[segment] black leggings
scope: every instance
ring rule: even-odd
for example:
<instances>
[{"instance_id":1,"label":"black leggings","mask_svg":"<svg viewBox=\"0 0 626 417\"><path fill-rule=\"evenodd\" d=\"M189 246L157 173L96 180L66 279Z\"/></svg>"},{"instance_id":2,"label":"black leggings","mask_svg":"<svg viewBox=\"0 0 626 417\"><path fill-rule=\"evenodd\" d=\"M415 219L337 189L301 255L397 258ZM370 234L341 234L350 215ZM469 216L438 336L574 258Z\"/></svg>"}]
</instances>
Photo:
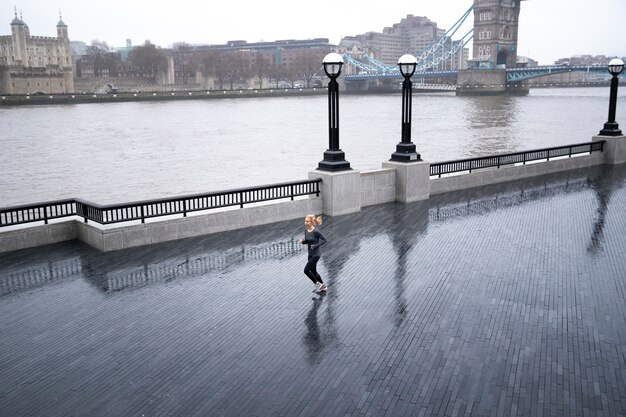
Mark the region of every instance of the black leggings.
<instances>
[{"instance_id":1,"label":"black leggings","mask_svg":"<svg viewBox=\"0 0 626 417\"><path fill-rule=\"evenodd\" d=\"M314 284L317 283L323 284L323 281L321 277L317 272L316 265L320 258L320 256L309 256L308 261L304 269L304 273L309 277Z\"/></svg>"}]
</instances>

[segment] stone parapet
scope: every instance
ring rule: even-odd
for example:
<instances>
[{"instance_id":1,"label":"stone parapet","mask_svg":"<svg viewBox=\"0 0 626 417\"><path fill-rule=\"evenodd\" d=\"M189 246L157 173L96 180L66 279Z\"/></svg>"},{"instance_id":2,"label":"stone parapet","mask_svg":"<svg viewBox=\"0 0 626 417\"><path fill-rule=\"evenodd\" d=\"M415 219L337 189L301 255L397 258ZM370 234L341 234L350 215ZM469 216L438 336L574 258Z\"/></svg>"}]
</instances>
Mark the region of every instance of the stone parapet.
<instances>
[{"instance_id":1,"label":"stone parapet","mask_svg":"<svg viewBox=\"0 0 626 417\"><path fill-rule=\"evenodd\" d=\"M364 207L380 204L392 202L396 200L396 170L393 168L382 168L384 169L361 171L361 206Z\"/></svg>"},{"instance_id":2,"label":"stone parapet","mask_svg":"<svg viewBox=\"0 0 626 417\"><path fill-rule=\"evenodd\" d=\"M76 221L63 221L63 222L19 228L13 230L3 231L0 234L0 253L9 252L32 247L36 247L51 244L77 239Z\"/></svg>"},{"instance_id":3,"label":"stone parapet","mask_svg":"<svg viewBox=\"0 0 626 417\"><path fill-rule=\"evenodd\" d=\"M548 162L534 162L524 165L514 166L510 165L499 168L483 169L467 174L452 175L440 178L432 178L430 181L430 193L434 195L459 190L488 185L559 172L604 164L605 153L593 153L593 154L561 159L553 159Z\"/></svg>"},{"instance_id":4,"label":"stone parapet","mask_svg":"<svg viewBox=\"0 0 626 417\"><path fill-rule=\"evenodd\" d=\"M309 179L322 178L321 192L323 203L323 213L330 216L335 216L357 212L361 210L361 175L359 171L354 170L350 170L334 172L318 170L315 170L309 173Z\"/></svg>"},{"instance_id":5,"label":"stone parapet","mask_svg":"<svg viewBox=\"0 0 626 417\"><path fill-rule=\"evenodd\" d=\"M322 209L322 202L320 197L314 197L294 201L249 207L175 219L134 225L103 229L89 224L79 223L77 229L77 235L78 239L102 251L110 251L180 239L232 230L299 218L311 213L320 213Z\"/></svg>"},{"instance_id":6,"label":"stone parapet","mask_svg":"<svg viewBox=\"0 0 626 417\"><path fill-rule=\"evenodd\" d=\"M394 169L396 172L396 201L406 203L428 199L430 194L430 185L429 176L430 164L424 161L414 162L401 162L389 161L382 164L384 168Z\"/></svg>"},{"instance_id":7,"label":"stone parapet","mask_svg":"<svg viewBox=\"0 0 626 417\"><path fill-rule=\"evenodd\" d=\"M604 155L604 163L608 165L613 165L626 163L626 136L623 135L619 136L605 136L597 135L592 138L593 141L605 141L603 153Z\"/></svg>"},{"instance_id":8,"label":"stone parapet","mask_svg":"<svg viewBox=\"0 0 626 417\"><path fill-rule=\"evenodd\" d=\"M604 152L552 159L548 161L529 162L524 165L510 165L499 168L482 169L469 173L452 174L441 178L430 178L430 164L424 161L403 163L391 161L383 163L383 168L361 172L354 170L334 172L316 170L309 173L309 178L322 178L320 196L268 204L251 205L245 208L214 211L182 218L155 219L143 224L126 224L102 226L92 223L83 223L82 218L34 226L13 226L8 230L0 230L0 253L78 239L102 251L110 251L232 230L303 217L310 213L336 216L358 212L364 207L393 202L408 203L427 199L432 195L599 165L610 165L626 163L626 136L609 137L595 136L594 141L605 140Z\"/></svg>"},{"instance_id":9,"label":"stone parapet","mask_svg":"<svg viewBox=\"0 0 626 417\"><path fill-rule=\"evenodd\" d=\"M124 224L112 226L102 226L90 223L83 223L82 218L53 224L25 227L0 233L0 253L77 239L101 251L111 251L220 232L304 217L308 213L322 213L322 200L319 196L291 201L261 205L167 220L159 220L142 224Z\"/></svg>"}]
</instances>

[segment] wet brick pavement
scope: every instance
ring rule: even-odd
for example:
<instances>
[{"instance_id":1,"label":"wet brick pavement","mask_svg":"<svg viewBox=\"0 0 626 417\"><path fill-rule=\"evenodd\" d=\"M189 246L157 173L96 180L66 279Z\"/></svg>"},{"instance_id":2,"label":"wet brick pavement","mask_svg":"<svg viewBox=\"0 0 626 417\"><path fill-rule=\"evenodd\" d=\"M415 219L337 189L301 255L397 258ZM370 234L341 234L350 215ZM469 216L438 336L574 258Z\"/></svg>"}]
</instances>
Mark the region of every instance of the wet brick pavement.
<instances>
[{"instance_id":1,"label":"wet brick pavement","mask_svg":"<svg viewBox=\"0 0 626 417\"><path fill-rule=\"evenodd\" d=\"M296 241L303 233L302 219L111 253L100 253L77 241L0 255L0 415L5 416L604 416L626 416L626 165L618 168L592 169L432 197L428 202L374 206L356 214L327 219L320 228L329 239L318 268L329 285L328 295L318 297L302 271L307 255Z\"/></svg>"}]
</instances>

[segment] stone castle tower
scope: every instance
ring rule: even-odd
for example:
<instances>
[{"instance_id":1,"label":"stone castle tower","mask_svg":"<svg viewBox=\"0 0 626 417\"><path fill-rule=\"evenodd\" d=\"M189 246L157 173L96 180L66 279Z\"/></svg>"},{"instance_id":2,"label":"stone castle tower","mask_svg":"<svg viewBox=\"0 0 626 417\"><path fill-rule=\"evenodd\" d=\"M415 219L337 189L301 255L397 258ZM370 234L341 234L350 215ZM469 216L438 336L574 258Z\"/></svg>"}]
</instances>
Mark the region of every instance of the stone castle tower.
<instances>
[{"instance_id":1,"label":"stone castle tower","mask_svg":"<svg viewBox=\"0 0 626 417\"><path fill-rule=\"evenodd\" d=\"M49 94L70 93L74 91L73 78L73 66L67 25L60 19L57 25L57 37L31 36L28 25L20 18L15 10L15 17L11 23L11 36L0 36L0 94L27 94L42 93Z\"/></svg>"},{"instance_id":2,"label":"stone castle tower","mask_svg":"<svg viewBox=\"0 0 626 417\"><path fill-rule=\"evenodd\" d=\"M473 49L473 59L480 68L515 68L517 56L518 26L521 0L474 0L474 26Z\"/></svg>"}]
</instances>

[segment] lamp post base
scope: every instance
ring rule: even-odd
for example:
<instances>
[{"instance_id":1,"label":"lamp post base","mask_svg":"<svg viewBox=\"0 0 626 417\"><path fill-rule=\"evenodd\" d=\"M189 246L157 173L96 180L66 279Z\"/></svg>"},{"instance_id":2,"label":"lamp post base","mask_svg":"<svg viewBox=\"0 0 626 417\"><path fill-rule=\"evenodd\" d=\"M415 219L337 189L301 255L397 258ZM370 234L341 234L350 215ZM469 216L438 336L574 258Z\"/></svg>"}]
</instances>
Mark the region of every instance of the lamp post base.
<instances>
[{"instance_id":1,"label":"lamp post base","mask_svg":"<svg viewBox=\"0 0 626 417\"><path fill-rule=\"evenodd\" d=\"M621 136L622 132L619 128L618 123L614 122L608 122L604 124L604 128L599 132L599 135L606 136Z\"/></svg>"},{"instance_id":2,"label":"lamp post base","mask_svg":"<svg viewBox=\"0 0 626 417\"><path fill-rule=\"evenodd\" d=\"M421 161L421 157L419 153L416 152L416 146L411 142L406 143L404 142L399 142L396 147L396 151L391 156L391 161L402 162L412 162Z\"/></svg>"},{"instance_id":3,"label":"lamp post base","mask_svg":"<svg viewBox=\"0 0 626 417\"><path fill-rule=\"evenodd\" d=\"M350 163L345 160L345 153L341 150L328 150L324 152L324 159L318 163L318 170L329 171L336 171L351 170Z\"/></svg>"}]
</instances>

